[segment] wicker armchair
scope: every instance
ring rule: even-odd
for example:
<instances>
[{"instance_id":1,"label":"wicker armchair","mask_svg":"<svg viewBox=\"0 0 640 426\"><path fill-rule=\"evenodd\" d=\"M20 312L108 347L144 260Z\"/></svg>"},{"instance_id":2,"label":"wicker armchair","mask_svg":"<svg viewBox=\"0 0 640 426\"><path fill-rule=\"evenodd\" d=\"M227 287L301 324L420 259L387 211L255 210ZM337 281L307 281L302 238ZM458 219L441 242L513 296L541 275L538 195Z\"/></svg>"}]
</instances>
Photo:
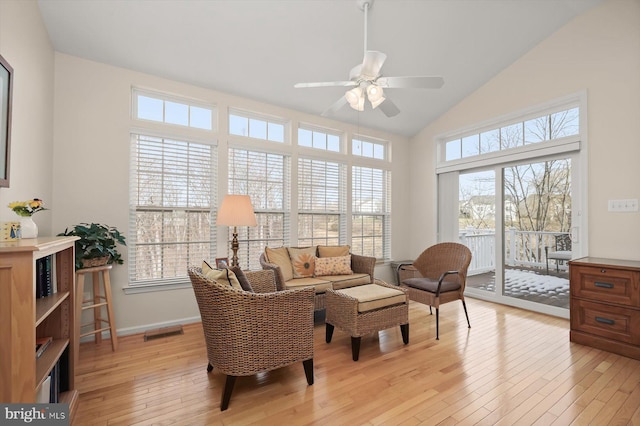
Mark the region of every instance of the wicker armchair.
<instances>
[{"instance_id":1,"label":"wicker armchair","mask_svg":"<svg viewBox=\"0 0 640 426\"><path fill-rule=\"evenodd\" d=\"M447 242L434 245L424 250L412 264L402 264L398 266L399 276L401 270L407 265L412 265L422 276L402 280L400 286L408 291L409 299L427 305L436 309L436 339L439 340L439 305L461 299L469 328L471 328L464 298L464 293L466 285L467 271L471 261L472 255L467 247L458 243Z\"/></svg>"},{"instance_id":2,"label":"wicker armchair","mask_svg":"<svg viewBox=\"0 0 640 426\"><path fill-rule=\"evenodd\" d=\"M207 367L208 373L215 367L227 375L225 387L221 400L220 411L227 410L235 381L237 376L246 376L273 370L302 360L308 385L313 385L313 325L314 292L312 288L276 292L273 271L257 271L245 273L255 292L247 292L213 283L202 275L200 268L193 267L188 270L201 315L209 363Z\"/></svg>"}]
</instances>

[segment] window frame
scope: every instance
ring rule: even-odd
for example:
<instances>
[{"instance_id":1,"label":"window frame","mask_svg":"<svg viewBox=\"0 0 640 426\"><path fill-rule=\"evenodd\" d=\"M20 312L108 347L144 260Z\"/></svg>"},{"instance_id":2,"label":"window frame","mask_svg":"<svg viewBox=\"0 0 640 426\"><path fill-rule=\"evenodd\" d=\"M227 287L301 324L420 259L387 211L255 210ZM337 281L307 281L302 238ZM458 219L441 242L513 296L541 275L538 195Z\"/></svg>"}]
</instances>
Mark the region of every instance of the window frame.
<instances>
[{"instance_id":1,"label":"window frame","mask_svg":"<svg viewBox=\"0 0 640 426\"><path fill-rule=\"evenodd\" d=\"M173 136L161 135L143 131L132 131L130 150L129 206L128 259L128 285L124 292L128 294L160 289L184 288L191 285L186 270L195 260L197 265L201 256L195 255L195 259L187 259L185 275L178 275L166 278L137 279L136 261L136 248L140 245L150 245L145 243L138 243L136 219L139 212L184 212L206 212L209 216L209 237L203 240L177 241L157 241L150 244L159 246L193 244L209 244L209 257L215 256L217 242L215 220L217 213L217 177L218 173L217 156L217 143L209 141L190 140L186 138L179 139ZM138 151L137 144L140 138L159 139L158 143L169 143L173 141L183 144L206 146L210 148L209 171L209 207L197 207L185 205L175 206L151 206L141 205L134 200L139 177L140 169L135 162ZM168 260L163 257L162 261Z\"/></svg>"},{"instance_id":2,"label":"window frame","mask_svg":"<svg viewBox=\"0 0 640 426\"><path fill-rule=\"evenodd\" d=\"M190 129L194 131L205 132L218 132L218 109L216 104L210 103L204 101L182 97L175 96L158 92L134 87L132 91L131 119L139 123L152 123L163 126L169 126L180 129ZM211 110L211 129L199 127L191 126L191 113L189 109L189 124L185 125L167 122L165 113L167 102L177 103L186 105L190 107L194 107ZM138 96L142 96L162 101L163 105L163 120L161 121L138 117Z\"/></svg>"},{"instance_id":3,"label":"window frame","mask_svg":"<svg viewBox=\"0 0 640 426\"><path fill-rule=\"evenodd\" d=\"M229 136L232 137L247 138L251 140L271 142L275 144L284 145L289 145L291 140L290 135L290 121L284 118L271 115L258 113L234 107L229 107L227 113L227 127ZM232 115L248 119L247 135L241 135L231 132L230 120ZM255 120L265 122L267 138L261 138L250 136L250 125L251 120ZM269 133L268 129L270 123L281 125L283 126L283 141L273 140L268 138Z\"/></svg>"}]
</instances>

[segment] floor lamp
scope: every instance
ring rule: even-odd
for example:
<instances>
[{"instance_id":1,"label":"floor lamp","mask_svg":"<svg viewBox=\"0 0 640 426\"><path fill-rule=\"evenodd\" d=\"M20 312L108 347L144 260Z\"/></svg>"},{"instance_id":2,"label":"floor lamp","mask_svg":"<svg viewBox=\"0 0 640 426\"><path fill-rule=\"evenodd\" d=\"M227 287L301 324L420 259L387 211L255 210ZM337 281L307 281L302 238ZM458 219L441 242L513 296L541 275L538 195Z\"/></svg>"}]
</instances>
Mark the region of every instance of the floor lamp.
<instances>
[{"instance_id":1,"label":"floor lamp","mask_svg":"<svg viewBox=\"0 0 640 426\"><path fill-rule=\"evenodd\" d=\"M257 224L254 212L249 195L226 195L219 210L216 224L219 225L233 226L233 237L231 246L233 254L231 266L239 266L237 252L239 248L237 226L256 226Z\"/></svg>"}]
</instances>

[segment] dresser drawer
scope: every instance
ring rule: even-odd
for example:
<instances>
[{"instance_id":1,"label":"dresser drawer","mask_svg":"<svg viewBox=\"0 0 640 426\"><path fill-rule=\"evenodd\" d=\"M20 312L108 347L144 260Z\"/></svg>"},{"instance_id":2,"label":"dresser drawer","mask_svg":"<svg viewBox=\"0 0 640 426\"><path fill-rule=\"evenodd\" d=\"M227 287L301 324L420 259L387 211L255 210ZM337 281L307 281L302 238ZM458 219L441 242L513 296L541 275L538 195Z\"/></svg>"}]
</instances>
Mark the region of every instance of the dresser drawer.
<instances>
[{"instance_id":1,"label":"dresser drawer","mask_svg":"<svg viewBox=\"0 0 640 426\"><path fill-rule=\"evenodd\" d=\"M571 329L581 331L611 339L636 345L640 344L640 310L591 302L585 300L571 299Z\"/></svg>"},{"instance_id":2,"label":"dresser drawer","mask_svg":"<svg viewBox=\"0 0 640 426\"><path fill-rule=\"evenodd\" d=\"M571 290L572 296L635 307L640 307L640 272L634 271L603 267L583 266L576 266L572 265L570 268Z\"/></svg>"}]
</instances>

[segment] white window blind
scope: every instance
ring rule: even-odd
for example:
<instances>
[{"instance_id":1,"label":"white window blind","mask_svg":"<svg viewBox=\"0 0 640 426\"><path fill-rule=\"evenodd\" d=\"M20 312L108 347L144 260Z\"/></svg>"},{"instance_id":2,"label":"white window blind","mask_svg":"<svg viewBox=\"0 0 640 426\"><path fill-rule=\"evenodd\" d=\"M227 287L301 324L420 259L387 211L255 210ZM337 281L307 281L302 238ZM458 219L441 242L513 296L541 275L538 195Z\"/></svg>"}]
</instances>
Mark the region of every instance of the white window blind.
<instances>
[{"instance_id":1,"label":"white window blind","mask_svg":"<svg viewBox=\"0 0 640 426\"><path fill-rule=\"evenodd\" d=\"M306 158L298 158L298 242L299 246L324 245L337 245L346 243L346 166L340 163Z\"/></svg>"},{"instance_id":2,"label":"white window blind","mask_svg":"<svg viewBox=\"0 0 640 426\"><path fill-rule=\"evenodd\" d=\"M386 260L390 259L391 234L390 230L391 208L391 175L390 171L374 168L354 166L352 170L352 253L373 256L381 260Z\"/></svg>"},{"instance_id":3,"label":"white window blind","mask_svg":"<svg viewBox=\"0 0 640 426\"><path fill-rule=\"evenodd\" d=\"M261 269L259 262L259 257L265 246L277 247L286 245L289 240L290 182L289 157L281 154L252 151L234 148L229 148L229 193L246 195L250 196L256 215L257 227L238 227L238 238L240 246L238 253L240 266L244 269ZM232 237L230 228L229 235L229 242Z\"/></svg>"},{"instance_id":4,"label":"white window blind","mask_svg":"<svg viewBox=\"0 0 640 426\"><path fill-rule=\"evenodd\" d=\"M130 173L129 274L130 285L161 284L171 284L188 281L187 267L201 264L202 260L214 258L215 230L211 219L215 217L216 203L213 188L217 187L214 170L217 159L215 146L211 145L135 134L132 138L131 167Z\"/></svg>"}]
</instances>

